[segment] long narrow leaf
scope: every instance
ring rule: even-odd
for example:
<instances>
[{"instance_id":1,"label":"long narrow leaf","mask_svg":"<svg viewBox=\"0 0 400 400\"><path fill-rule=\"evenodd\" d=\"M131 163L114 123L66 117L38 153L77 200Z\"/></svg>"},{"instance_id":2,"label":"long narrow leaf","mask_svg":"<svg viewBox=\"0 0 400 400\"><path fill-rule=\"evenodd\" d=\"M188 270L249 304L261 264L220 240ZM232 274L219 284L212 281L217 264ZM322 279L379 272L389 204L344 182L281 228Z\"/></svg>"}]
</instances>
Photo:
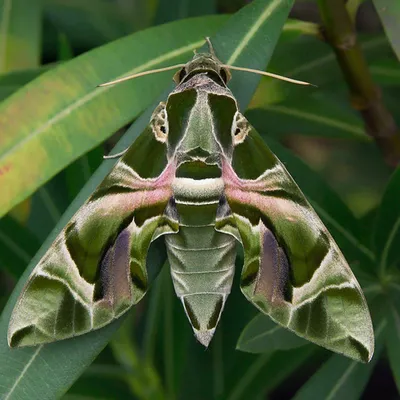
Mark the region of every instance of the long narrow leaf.
<instances>
[{"instance_id":1,"label":"long narrow leaf","mask_svg":"<svg viewBox=\"0 0 400 400\"><path fill-rule=\"evenodd\" d=\"M400 61L400 3L396 0L373 0L375 7L382 22L383 27L396 55Z\"/></svg>"},{"instance_id":2,"label":"long narrow leaf","mask_svg":"<svg viewBox=\"0 0 400 400\"><path fill-rule=\"evenodd\" d=\"M28 228L22 226L10 216L0 219L0 260L1 262L0 269L6 269L14 278L20 278L29 262L39 248L40 244L35 236L30 232Z\"/></svg>"},{"instance_id":3,"label":"long narrow leaf","mask_svg":"<svg viewBox=\"0 0 400 400\"><path fill-rule=\"evenodd\" d=\"M42 12L41 1L11 0L0 0L0 73L4 73L22 69L31 68L38 66L40 61L41 31L42 21L41 22Z\"/></svg>"},{"instance_id":4,"label":"long narrow leaf","mask_svg":"<svg viewBox=\"0 0 400 400\"><path fill-rule=\"evenodd\" d=\"M237 348L239 350L254 353L265 353L277 350L286 350L299 347L310 343L298 336L273 322L267 315L259 314L245 327L238 341Z\"/></svg>"},{"instance_id":5,"label":"long narrow leaf","mask_svg":"<svg viewBox=\"0 0 400 400\"><path fill-rule=\"evenodd\" d=\"M378 212L374 232L374 242L376 250L376 254L380 254L379 268L382 273L386 271L388 268L393 267L395 262L400 260L399 252L400 238L400 166L393 174L387 186Z\"/></svg>"},{"instance_id":6,"label":"long narrow leaf","mask_svg":"<svg viewBox=\"0 0 400 400\"><path fill-rule=\"evenodd\" d=\"M252 122L256 129L261 126L270 134L277 137L287 134L299 134L320 137L350 139L365 142L371 141L370 137L366 135L361 121L353 111L339 106L337 99L326 96L313 96L306 91L304 100L300 102L288 100L282 103L272 104L265 104L262 108L252 109L245 114Z\"/></svg>"}]
</instances>

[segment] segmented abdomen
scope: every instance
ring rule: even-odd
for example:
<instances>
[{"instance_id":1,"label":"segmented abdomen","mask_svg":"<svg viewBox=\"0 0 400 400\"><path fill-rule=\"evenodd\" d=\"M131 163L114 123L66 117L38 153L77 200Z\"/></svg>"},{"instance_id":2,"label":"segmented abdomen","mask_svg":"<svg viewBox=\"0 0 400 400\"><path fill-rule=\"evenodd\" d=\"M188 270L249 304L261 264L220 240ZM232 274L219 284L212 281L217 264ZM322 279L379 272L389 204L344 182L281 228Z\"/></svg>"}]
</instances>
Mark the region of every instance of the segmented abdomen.
<instances>
[{"instance_id":1,"label":"segmented abdomen","mask_svg":"<svg viewBox=\"0 0 400 400\"><path fill-rule=\"evenodd\" d=\"M215 221L219 199L224 191L218 179L204 179L200 182L179 177L177 180L185 179L185 182L178 182L174 187L174 193L177 211L179 215L179 233L165 236L172 277L176 293L183 303L186 312L192 324L196 336L201 343L207 346L212 337L232 285L236 252L236 242L233 236L215 231Z\"/></svg>"}]
</instances>

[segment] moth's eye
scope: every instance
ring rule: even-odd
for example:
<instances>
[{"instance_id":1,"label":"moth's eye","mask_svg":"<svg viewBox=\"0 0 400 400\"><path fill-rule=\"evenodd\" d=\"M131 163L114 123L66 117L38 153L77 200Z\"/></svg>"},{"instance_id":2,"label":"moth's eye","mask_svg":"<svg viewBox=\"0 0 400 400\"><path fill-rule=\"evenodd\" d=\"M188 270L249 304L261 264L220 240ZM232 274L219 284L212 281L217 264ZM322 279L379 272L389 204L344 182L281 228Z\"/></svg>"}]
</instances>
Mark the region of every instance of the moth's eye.
<instances>
[{"instance_id":1,"label":"moth's eye","mask_svg":"<svg viewBox=\"0 0 400 400\"><path fill-rule=\"evenodd\" d=\"M165 104L161 103L154 113L150 122L151 127L156 140L164 143L167 141L168 133L168 121L167 114L165 108Z\"/></svg>"},{"instance_id":2,"label":"moth's eye","mask_svg":"<svg viewBox=\"0 0 400 400\"><path fill-rule=\"evenodd\" d=\"M246 138L248 134L251 129L251 127L247 120L241 114L237 113L234 122L232 126L232 133L234 145L236 145L242 143Z\"/></svg>"},{"instance_id":3,"label":"moth's eye","mask_svg":"<svg viewBox=\"0 0 400 400\"><path fill-rule=\"evenodd\" d=\"M153 127L153 132L155 136L156 140L157 140L164 143L166 142L168 136L167 133L167 129L165 125L163 125L156 123Z\"/></svg>"},{"instance_id":4,"label":"moth's eye","mask_svg":"<svg viewBox=\"0 0 400 400\"><path fill-rule=\"evenodd\" d=\"M187 74L185 68L182 68L180 72L179 73L179 82L181 82Z\"/></svg>"}]
</instances>

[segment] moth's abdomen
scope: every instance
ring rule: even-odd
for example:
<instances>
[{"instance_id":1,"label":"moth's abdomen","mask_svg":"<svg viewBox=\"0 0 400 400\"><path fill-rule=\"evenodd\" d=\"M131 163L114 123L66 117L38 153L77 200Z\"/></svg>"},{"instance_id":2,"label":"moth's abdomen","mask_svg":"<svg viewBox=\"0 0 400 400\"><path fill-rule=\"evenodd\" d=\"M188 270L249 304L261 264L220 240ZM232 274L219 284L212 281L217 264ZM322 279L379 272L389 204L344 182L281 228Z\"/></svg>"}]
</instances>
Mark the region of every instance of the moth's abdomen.
<instances>
[{"instance_id":1,"label":"moth's abdomen","mask_svg":"<svg viewBox=\"0 0 400 400\"><path fill-rule=\"evenodd\" d=\"M204 345L208 346L217 325L227 297L230 292L233 279L236 253L236 242L233 236L215 231L215 221L219 199L223 192L223 188L218 179L203 179L202 182L185 179L185 186L181 182L177 182L174 193L179 219L179 233L166 236L166 241L169 261L171 266L171 273L176 293L181 300L198 340ZM194 193L201 188L202 193ZM188 195L192 191L192 198Z\"/></svg>"}]
</instances>

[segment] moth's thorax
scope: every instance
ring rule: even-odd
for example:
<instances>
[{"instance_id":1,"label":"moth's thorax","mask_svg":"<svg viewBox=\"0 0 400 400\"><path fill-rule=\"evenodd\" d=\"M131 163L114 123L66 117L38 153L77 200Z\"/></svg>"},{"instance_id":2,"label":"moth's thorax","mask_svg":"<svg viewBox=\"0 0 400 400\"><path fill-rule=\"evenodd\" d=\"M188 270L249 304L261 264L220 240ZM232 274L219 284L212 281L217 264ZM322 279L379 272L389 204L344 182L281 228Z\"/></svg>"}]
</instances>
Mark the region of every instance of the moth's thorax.
<instances>
[{"instance_id":1,"label":"moth's thorax","mask_svg":"<svg viewBox=\"0 0 400 400\"><path fill-rule=\"evenodd\" d=\"M216 178L221 176L221 156L230 158L233 150L233 125L237 111L237 104L229 89L213 80L206 72L196 74L190 79L178 85L168 98L165 109L168 121L168 133L167 146L169 159L175 158L177 165L177 176L197 179L202 178Z\"/></svg>"},{"instance_id":2,"label":"moth's thorax","mask_svg":"<svg viewBox=\"0 0 400 400\"><path fill-rule=\"evenodd\" d=\"M176 93L179 93L189 89L195 89L211 93L228 96L235 100L233 95L229 88L219 79L217 79L217 74L213 71L207 71L199 70L190 77L190 79L186 79L177 85L175 89L171 92L170 96Z\"/></svg>"},{"instance_id":3,"label":"moth's thorax","mask_svg":"<svg viewBox=\"0 0 400 400\"><path fill-rule=\"evenodd\" d=\"M174 79L177 84L189 81L192 77L198 74L206 72L207 73L222 86L226 87L226 83L230 80L231 76L229 69L224 66L223 65L220 60L217 59L215 55L208 53L199 53L194 55L193 59L186 64L182 69L175 74Z\"/></svg>"}]
</instances>

